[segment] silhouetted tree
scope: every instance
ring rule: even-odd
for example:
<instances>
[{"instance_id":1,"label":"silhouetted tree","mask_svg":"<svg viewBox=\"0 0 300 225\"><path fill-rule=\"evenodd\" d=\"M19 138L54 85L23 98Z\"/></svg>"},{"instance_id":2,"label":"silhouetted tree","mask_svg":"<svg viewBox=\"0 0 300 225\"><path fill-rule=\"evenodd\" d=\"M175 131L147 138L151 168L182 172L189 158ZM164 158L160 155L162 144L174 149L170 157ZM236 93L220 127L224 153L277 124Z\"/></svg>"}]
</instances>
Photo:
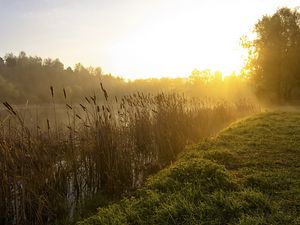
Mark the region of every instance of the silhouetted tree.
<instances>
[{"instance_id":1,"label":"silhouetted tree","mask_svg":"<svg viewBox=\"0 0 300 225\"><path fill-rule=\"evenodd\" d=\"M3 58L0 57L0 67L4 66L4 62Z\"/></svg>"},{"instance_id":2,"label":"silhouetted tree","mask_svg":"<svg viewBox=\"0 0 300 225\"><path fill-rule=\"evenodd\" d=\"M254 30L257 35L253 41L244 41L242 45L249 50L249 55L248 62L245 69L256 88L257 94L274 99L275 98L281 102L286 102L291 100L293 90L297 87L299 87L300 71L300 14L295 10L287 8L281 8L274 14L270 16L263 16L263 18L256 23Z\"/></svg>"},{"instance_id":3,"label":"silhouetted tree","mask_svg":"<svg viewBox=\"0 0 300 225\"><path fill-rule=\"evenodd\" d=\"M10 53L6 55L5 58L5 62L8 67L12 67L16 66L17 60L16 61L16 56L15 56L11 53Z\"/></svg>"}]
</instances>

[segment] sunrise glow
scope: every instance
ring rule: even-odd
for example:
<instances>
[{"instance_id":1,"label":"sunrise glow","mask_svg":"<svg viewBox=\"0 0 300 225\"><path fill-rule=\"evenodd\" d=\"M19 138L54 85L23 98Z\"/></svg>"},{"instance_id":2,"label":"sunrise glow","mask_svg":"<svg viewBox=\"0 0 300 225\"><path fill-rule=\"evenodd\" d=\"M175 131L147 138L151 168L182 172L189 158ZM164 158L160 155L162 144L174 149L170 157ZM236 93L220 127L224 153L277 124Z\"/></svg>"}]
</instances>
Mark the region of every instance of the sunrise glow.
<instances>
[{"instance_id":1,"label":"sunrise glow","mask_svg":"<svg viewBox=\"0 0 300 225\"><path fill-rule=\"evenodd\" d=\"M240 37L251 33L254 24L262 15L275 12L281 6L295 7L300 5L300 1L283 0L265 1L249 1L231 0L227 1L189 0L184 1L176 0L158 0L148 1L129 0L125 1L90 1L88 5L77 1L28 1L27 4L14 1L4 7L0 8L0 12L5 15L8 9L13 10L7 17L5 21L0 22L1 26L7 27L8 34L4 37L0 37L1 43L1 55L10 52L17 54L21 51L27 52L28 54L54 58L58 57L67 66L74 66L78 61L87 66L101 66L104 72L130 79L154 77L187 77L194 68L218 70L227 75L234 71L238 72L242 67L244 62L242 49L240 45ZM13 21L10 17L15 17Z\"/></svg>"}]
</instances>

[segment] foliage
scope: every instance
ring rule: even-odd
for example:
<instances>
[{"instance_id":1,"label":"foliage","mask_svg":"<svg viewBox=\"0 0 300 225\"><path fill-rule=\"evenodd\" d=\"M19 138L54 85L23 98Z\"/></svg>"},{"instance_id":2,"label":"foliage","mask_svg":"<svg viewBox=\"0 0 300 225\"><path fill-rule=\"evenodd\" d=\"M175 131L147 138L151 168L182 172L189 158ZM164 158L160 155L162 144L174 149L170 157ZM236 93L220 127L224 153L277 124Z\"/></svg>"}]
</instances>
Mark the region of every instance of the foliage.
<instances>
[{"instance_id":1,"label":"foliage","mask_svg":"<svg viewBox=\"0 0 300 225\"><path fill-rule=\"evenodd\" d=\"M148 179L145 186L136 193L134 197L125 198L121 201L99 209L98 213L85 220L77 223L81 225L128 224L190 224L208 224L212 225L223 224L248 225L257 224L299 224L300 218L300 210L299 206L300 194L299 146L300 140L300 113L293 113L276 112L260 114L233 124L224 130L214 139L202 143L183 153L174 164Z\"/></svg>"},{"instance_id":2,"label":"foliage","mask_svg":"<svg viewBox=\"0 0 300 225\"><path fill-rule=\"evenodd\" d=\"M256 38L252 41L243 40L243 45L249 52L248 64L246 66L245 70L248 74L256 88L257 94L262 98L267 98L281 102L286 102L291 100L295 95L299 96L300 64L300 15L298 11L286 8L281 8L274 14L270 16L266 15L256 23L254 30L256 34ZM297 89L298 93L294 93Z\"/></svg>"}]
</instances>

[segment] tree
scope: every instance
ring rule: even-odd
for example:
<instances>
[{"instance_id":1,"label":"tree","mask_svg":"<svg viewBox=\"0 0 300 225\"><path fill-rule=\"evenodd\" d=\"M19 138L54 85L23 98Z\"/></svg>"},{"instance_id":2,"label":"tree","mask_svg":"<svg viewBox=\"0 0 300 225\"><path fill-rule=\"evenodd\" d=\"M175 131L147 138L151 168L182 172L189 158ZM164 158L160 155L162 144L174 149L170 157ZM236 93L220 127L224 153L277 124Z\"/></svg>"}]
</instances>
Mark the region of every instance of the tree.
<instances>
[{"instance_id":1,"label":"tree","mask_svg":"<svg viewBox=\"0 0 300 225\"><path fill-rule=\"evenodd\" d=\"M243 41L243 46L248 49L249 53L248 62L244 70L248 73L250 79L252 80L258 94L262 96L272 96L283 103L291 100L293 90L297 87L299 87L300 75L300 14L295 10L287 8L281 8L274 14L270 16L263 16L263 18L256 23L254 30L256 34L256 38L252 41Z\"/></svg>"},{"instance_id":2,"label":"tree","mask_svg":"<svg viewBox=\"0 0 300 225\"><path fill-rule=\"evenodd\" d=\"M3 58L0 57L0 67L3 67L4 66L4 62Z\"/></svg>"},{"instance_id":3,"label":"tree","mask_svg":"<svg viewBox=\"0 0 300 225\"><path fill-rule=\"evenodd\" d=\"M212 79L213 78L212 73L212 71L210 69L202 70L201 71L196 69L194 69L189 77L189 81L194 85L198 85L199 86L208 84Z\"/></svg>"},{"instance_id":4,"label":"tree","mask_svg":"<svg viewBox=\"0 0 300 225\"><path fill-rule=\"evenodd\" d=\"M15 67L17 63L17 60L16 56L15 56L11 53L7 54L5 56L5 61L7 66L10 67Z\"/></svg>"}]
</instances>

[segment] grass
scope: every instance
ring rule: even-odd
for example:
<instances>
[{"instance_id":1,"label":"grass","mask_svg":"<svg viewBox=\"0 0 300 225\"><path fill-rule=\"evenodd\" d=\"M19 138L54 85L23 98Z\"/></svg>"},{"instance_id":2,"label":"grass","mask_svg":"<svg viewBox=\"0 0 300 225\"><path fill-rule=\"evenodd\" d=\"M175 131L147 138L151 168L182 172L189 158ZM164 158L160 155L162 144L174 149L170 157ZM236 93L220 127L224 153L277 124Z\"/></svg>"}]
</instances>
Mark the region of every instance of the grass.
<instances>
[{"instance_id":1,"label":"grass","mask_svg":"<svg viewBox=\"0 0 300 225\"><path fill-rule=\"evenodd\" d=\"M233 124L224 130L216 137L192 147L180 155L175 163L148 179L145 185L131 197L125 198L119 202L100 209L96 214L85 220L77 223L79 225L106 224L114 225L139 224L143 225L162 224L230 224L235 225L300 224L300 112L270 112L253 116Z\"/></svg>"}]
</instances>

